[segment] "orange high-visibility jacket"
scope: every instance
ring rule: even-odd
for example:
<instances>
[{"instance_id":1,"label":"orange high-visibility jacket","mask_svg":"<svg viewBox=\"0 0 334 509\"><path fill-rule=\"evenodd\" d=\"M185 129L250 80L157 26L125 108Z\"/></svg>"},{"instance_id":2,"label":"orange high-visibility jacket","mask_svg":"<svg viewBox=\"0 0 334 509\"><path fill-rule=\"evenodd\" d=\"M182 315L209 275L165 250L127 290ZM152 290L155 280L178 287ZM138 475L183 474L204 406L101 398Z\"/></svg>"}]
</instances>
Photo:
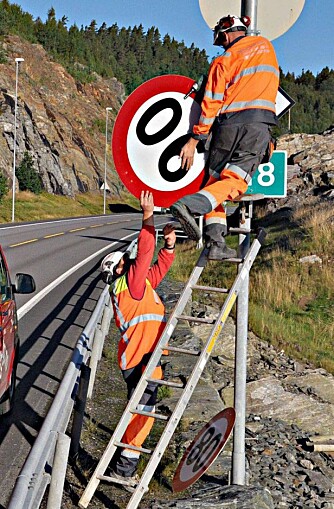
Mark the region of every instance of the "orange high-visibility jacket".
<instances>
[{"instance_id":1,"label":"orange high-visibility jacket","mask_svg":"<svg viewBox=\"0 0 334 509\"><path fill-rule=\"evenodd\" d=\"M226 49L225 53L214 60L211 64L203 100L201 105L202 109L201 116L198 124L193 127L194 138L206 138L218 113L226 114L254 109L261 110L269 110L275 114L275 103L279 82L279 69L274 49L270 41L260 36L245 36L238 40Z\"/></svg>"},{"instance_id":2,"label":"orange high-visibility jacket","mask_svg":"<svg viewBox=\"0 0 334 509\"><path fill-rule=\"evenodd\" d=\"M137 300L132 298L128 287L126 273L115 281L111 287L110 291L115 315L115 322L121 333L118 350L118 360L120 368L124 370L131 368L139 364L145 354L152 352L165 327L164 305L148 280L146 278L146 286L143 299Z\"/></svg>"},{"instance_id":3,"label":"orange high-visibility jacket","mask_svg":"<svg viewBox=\"0 0 334 509\"><path fill-rule=\"evenodd\" d=\"M118 350L118 359L121 370L126 370L138 365L142 362L144 355L152 352L164 329L166 320L164 316L164 306L154 289L157 287L167 273L176 255L163 248L159 250L157 261L151 266L155 248L155 228L147 225L142 227L138 239L138 248L136 258L126 273L115 280L110 287L111 298L114 310L115 322L121 333Z\"/></svg>"}]
</instances>

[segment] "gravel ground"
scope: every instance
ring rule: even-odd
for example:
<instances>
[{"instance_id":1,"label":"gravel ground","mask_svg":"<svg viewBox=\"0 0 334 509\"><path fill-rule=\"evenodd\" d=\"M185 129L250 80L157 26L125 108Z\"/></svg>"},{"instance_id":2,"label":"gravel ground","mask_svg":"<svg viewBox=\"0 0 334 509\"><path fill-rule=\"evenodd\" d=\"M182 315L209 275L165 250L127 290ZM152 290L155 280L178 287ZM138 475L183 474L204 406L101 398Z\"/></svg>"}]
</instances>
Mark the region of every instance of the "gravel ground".
<instances>
[{"instance_id":1,"label":"gravel ground","mask_svg":"<svg viewBox=\"0 0 334 509\"><path fill-rule=\"evenodd\" d=\"M180 425L150 485L150 492L144 496L140 508L181 507L231 507L250 509L264 508L273 509L334 509L334 459L330 455L322 453L314 454L307 445L310 436L297 427L280 420L249 415L247 419L246 449L247 459L247 481L251 487L247 489L228 487L231 456L231 441L217 460L211 474L211 469L188 490L179 494L174 494L171 489L171 483L181 453L203 426L203 422L193 422L186 430ZM69 465L62 508L71 509L77 507L79 498L96 464L106 446L124 408L126 392L124 383L117 365L116 357L118 334L117 329L112 325L98 372L92 400L87 404L86 415L79 454L73 462ZM263 376L267 368L272 375L276 371L279 378L284 370L291 369L295 362L268 346L261 361L249 366L252 379ZM127 492L115 485L101 484L89 506L91 509L124 508L129 500ZM181 286L164 282L160 289L170 308L178 298ZM262 503L250 502L250 490L257 490L262 487ZM222 366L218 360L217 365L209 364L214 373L221 375ZM159 430L155 425L146 445L150 446ZM224 374L226 385L230 383L229 377L233 376L231 369L227 368ZM232 493L234 502L227 506L227 491ZM264 351L263 342L259 342L259 349ZM270 497L264 489L270 489ZM209 498L214 495L214 502Z\"/></svg>"}]
</instances>

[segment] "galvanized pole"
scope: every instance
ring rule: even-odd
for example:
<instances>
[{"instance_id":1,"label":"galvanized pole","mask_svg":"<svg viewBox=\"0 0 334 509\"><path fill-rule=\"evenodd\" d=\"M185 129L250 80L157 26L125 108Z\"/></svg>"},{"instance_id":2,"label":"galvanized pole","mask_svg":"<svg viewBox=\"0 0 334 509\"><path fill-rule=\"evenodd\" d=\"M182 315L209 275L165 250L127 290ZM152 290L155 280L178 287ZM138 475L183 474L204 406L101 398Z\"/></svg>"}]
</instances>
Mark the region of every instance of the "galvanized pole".
<instances>
[{"instance_id":1,"label":"galvanized pole","mask_svg":"<svg viewBox=\"0 0 334 509\"><path fill-rule=\"evenodd\" d=\"M236 327L235 363L234 386L234 406L236 413L236 418L233 436L232 477L232 484L245 485L246 478L245 459L245 433L246 411L246 387L247 365L248 318L249 280L249 274L248 272L243 281L243 285L238 295L237 302ZM251 226L251 217L252 203L247 204L244 202L241 210L239 227L250 230ZM239 248L238 257L244 258L250 246L250 233L239 234ZM244 210L249 209L247 214L244 218Z\"/></svg>"},{"instance_id":2,"label":"galvanized pole","mask_svg":"<svg viewBox=\"0 0 334 509\"><path fill-rule=\"evenodd\" d=\"M250 17L251 19L251 23L247 31L247 35L254 36L258 35L259 34L257 26L257 14L258 0L242 0L241 5L241 15L245 15Z\"/></svg>"},{"instance_id":3,"label":"galvanized pole","mask_svg":"<svg viewBox=\"0 0 334 509\"><path fill-rule=\"evenodd\" d=\"M108 142L108 115L109 111L113 111L111 107L106 107L106 112L105 133L105 151L104 172L104 177L103 198L103 214L106 215L106 202L107 182L107 162Z\"/></svg>"},{"instance_id":4,"label":"galvanized pole","mask_svg":"<svg viewBox=\"0 0 334 509\"><path fill-rule=\"evenodd\" d=\"M66 434L58 432L58 437L52 469L52 473L48 498L47 505L47 509L61 509L62 503L63 489L65 480L70 444L70 438Z\"/></svg>"},{"instance_id":5,"label":"galvanized pole","mask_svg":"<svg viewBox=\"0 0 334 509\"><path fill-rule=\"evenodd\" d=\"M236 418L233 437L232 476L232 484L245 485L246 481L245 433L246 415L246 395L247 361L248 323L249 281L249 272L244 280L242 289L239 293L237 301L236 332L234 392L234 406L236 413ZM258 35L257 22L257 8L258 4L257 0L242 0L241 5L241 15L248 15L251 19L251 23L247 31L247 35L254 36ZM250 246L250 233L239 235L239 251L238 256L243 258L247 252ZM245 218L241 211L240 222L240 228L251 229L251 222L253 203L249 202L247 208L245 202L243 206L248 209Z\"/></svg>"}]
</instances>

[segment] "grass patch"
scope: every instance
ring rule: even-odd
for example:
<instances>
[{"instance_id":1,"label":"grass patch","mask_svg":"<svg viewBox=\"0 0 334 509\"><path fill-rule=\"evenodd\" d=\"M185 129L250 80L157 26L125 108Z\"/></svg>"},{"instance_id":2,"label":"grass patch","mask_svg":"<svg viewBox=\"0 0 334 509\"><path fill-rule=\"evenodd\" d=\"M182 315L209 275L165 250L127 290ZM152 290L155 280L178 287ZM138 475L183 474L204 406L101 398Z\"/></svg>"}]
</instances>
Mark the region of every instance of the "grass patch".
<instances>
[{"instance_id":1,"label":"grass patch","mask_svg":"<svg viewBox=\"0 0 334 509\"><path fill-rule=\"evenodd\" d=\"M334 374L334 328L333 323L334 269L330 254L330 243L334 233L334 226L332 220L332 209L323 203L315 203L310 206L300 207L292 213L290 220L281 225L281 237L286 239L285 246L277 247L280 239L276 240L276 247L271 244L271 249L264 248L251 272L250 301L250 325L256 334L282 348L289 354L301 360L308 360ZM315 254L322 262L302 263L299 259ZM269 245L272 239L270 224L267 229Z\"/></svg>"},{"instance_id":2,"label":"grass patch","mask_svg":"<svg viewBox=\"0 0 334 509\"><path fill-rule=\"evenodd\" d=\"M15 222L23 221L46 220L93 215L98 215L103 214L103 192L79 194L74 198L50 194L46 192L36 195L27 191L16 192L15 207ZM3 199L0 205L0 222L5 223L11 221L12 209L12 197L10 192ZM126 196L119 198L107 196L107 211L109 203L132 203L132 199L128 199Z\"/></svg>"}]
</instances>

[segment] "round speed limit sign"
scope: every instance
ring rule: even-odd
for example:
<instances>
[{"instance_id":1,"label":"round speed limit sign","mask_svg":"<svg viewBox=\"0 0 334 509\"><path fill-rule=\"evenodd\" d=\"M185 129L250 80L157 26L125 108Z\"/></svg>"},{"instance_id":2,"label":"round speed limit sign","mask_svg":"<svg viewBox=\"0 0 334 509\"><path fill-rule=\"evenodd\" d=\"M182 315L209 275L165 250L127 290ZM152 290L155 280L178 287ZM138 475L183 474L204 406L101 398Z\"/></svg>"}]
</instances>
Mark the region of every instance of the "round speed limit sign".
<instances>
[{"instance_id":1,"label":"round speed limit sign","mask_svg":"<svg viewBox=\"0 0 334 509\"><path fill-rule=\"evenodd\" d=\"M210 420L201 430L186 450L176 470L172 484L173 492L179 492L185 490L197 480L210 466L214 460L224 447L230 435L235 423L235 411L233 407L225 409Z\"/></svg>"},{"instance_id":2,"label":"round speed limit sign","mask_svg":"<svg viewBox=\"0 0 334 509\"><path fill-rule=\"evenodd\" d=\"M193 165L188 172L181 168L180 150L189 138L192 128L198 121L201 111L200 105L194 100L194 92L185 98L194 83L190 78L177 75L166 75L151 79L140 86L130 95L120 109L114 125L112 141L112 152L116 170L125 186L135 196L139 198L141 190L149 190L153 193L155 205L167 207L186 194L190 194L199 190L204 177L204 169L205 163L204 154L196 152Z\"/></svg>"}]
</instances>

